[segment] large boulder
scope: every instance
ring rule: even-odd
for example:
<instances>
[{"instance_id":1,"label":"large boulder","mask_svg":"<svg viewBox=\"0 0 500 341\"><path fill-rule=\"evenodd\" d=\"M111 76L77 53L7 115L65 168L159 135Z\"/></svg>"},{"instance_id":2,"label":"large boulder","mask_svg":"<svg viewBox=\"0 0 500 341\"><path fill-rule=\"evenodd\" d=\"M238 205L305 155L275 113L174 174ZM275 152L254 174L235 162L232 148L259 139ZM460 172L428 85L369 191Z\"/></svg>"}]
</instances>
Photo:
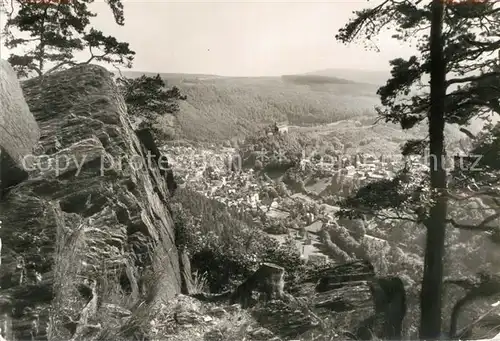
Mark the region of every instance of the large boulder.
<instances>
[{"instance_id":1,"label":"large boulder","mask_svg":"<svg viewBox=\"0 0 500 341\"><path fill-rule=\"evenodd\" d=\"M328 264L312 269L300 280L288 288L293 295L285 294L282 300L271 301L258 305L253 309L252 314L260 324L275 334L288 339L313 340L340 340L344 339L371 340L374 336L378 339L388 340L401 339L402 323L406 313L406 295L403 283L398 277L376 277L371 262L358 260L352 262L339 265Z\"/></svg>"},{"instance_id":2,"label":"large boulder","mask_svg":"<svg viewBox=\"0 0 500 341\"><path fill-rule=\"evenodd\" d=\"M346 340L346 335L341 335L341 332L346 331L356 334L356 329L376 313L371 290L370 283L375 277L373 266L368 262L360 260L340 265L329 264L311 269L303 273L300 279L286 288L292 294L280 301L272 301L256 306L251 314L266 328L285 339L316 340ZM331 338L332 334L338 334L336 338ZM324 334L324 338L317 337Z\"/></svg>"},{"instance_id":3,"label":"large boulder","mask_svg":"<svg viewBox=\"0 0 500 341\"><path fill-rule=\"evenodd\" d=\"M181 275L169 203L170 193L157 161L146 156L151 149L157 150L151 143L137 136L129 119L124 101L117 89L110 73L105 68L85 64L41 78L30 79L23 83L24 96L41 130L40 145L42 152L32 158L33 165L27 169L29 178L8 191L0 201L1 239L3 244L0 274L0 316L4 337L9 340L45 339L62 339L89 340L98 338L126 338L111 331L122 323L104 308L112 306L131 309L134 305L140 309L170 299L181 291Z\"/></svg>"},{"instance_id":4,"label":"large boulder","mask_svg":"<svg viewBox=\"0 0 500 341\"><path fill-rule=\"evenodd\" d=\"M0 196L5 189L14 185L25 179L28 175L23 166L23 159L31 153L33 148L37 143L40 136L38 126L25 101L24 96L15 72L7 61L0 60ZM29 156L25 159L29 161ZM30 167L29 162L26 166Z\"/></svg>"}]
</instances>

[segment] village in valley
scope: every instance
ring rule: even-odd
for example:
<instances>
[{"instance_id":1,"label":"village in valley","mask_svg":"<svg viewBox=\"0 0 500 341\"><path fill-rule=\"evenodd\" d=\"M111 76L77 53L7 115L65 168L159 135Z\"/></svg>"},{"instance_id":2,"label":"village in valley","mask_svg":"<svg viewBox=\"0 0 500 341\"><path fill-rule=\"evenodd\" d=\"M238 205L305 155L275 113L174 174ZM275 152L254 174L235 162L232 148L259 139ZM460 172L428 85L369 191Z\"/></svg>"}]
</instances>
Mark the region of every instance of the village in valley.
<instances>
[{"instance_id":1,"label":"village in valley","mask_svg":"<svg viewBox=\"0 0 500 341\"><path fill-rule=\"evenodd\" d=\"M321 231L333 225L352 224L346 220L341 222L334 214L340 209L335 202L353 193L364 184L375 180L393 177L395 172L402 167L402 159L392 158L362 153L352 156L347 156L339 153L334 157L313 152L303 152L300 161L280 175L270 175L255 167L246 167L238 148L227 144L223 146L206 145L202 147L186 144L177 143L163 147L180 187L188 188L235 209L245 211L253 216L256 223L262 224L265 231L280 241L284 241L288 238L294 238L299 249L305 259L326 260L327 256L321 253L317 246L320 240ZM267 136L290 134L290 130L286 124L276 124L264 131ZM269 162L269 151L259 150L258 163ZM387 245L386 241L366 233L364 238ZM280 150L272 154L278 159L282 157Z\"/></svg>"}]
</instances>

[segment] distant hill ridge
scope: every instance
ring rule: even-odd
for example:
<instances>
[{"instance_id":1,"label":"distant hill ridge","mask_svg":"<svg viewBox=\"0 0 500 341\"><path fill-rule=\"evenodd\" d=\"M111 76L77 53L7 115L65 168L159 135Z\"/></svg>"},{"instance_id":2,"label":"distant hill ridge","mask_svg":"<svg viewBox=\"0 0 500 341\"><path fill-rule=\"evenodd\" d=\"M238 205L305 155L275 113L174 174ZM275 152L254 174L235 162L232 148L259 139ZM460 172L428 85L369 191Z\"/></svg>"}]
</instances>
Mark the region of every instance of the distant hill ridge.
<instances>
[{"instance_id":1,"label":"distant hill ridge","mask_svg":"<svg viewBox=\"0 0 500 341\"><path fill-rule=\"evenodd\" d=\"M284 75L280 78L286 82L289 82L306 85L309 84L355 84L356 82L346 79L335 77L319 75L304 75L300 74L298 75Z\"/></svg>"},{"instance_id":2,"label":"distant hill ridge","mask_svg":"<svg viewBox=\"0 0 500 341\"><path fill-rule=\"evenodd\" d=\"M225 79L229 80L234 79L276 79L280 78L285 81L303 84L311 83L312 84L323 84L327 83L336 84L353 84L357 83L383 85L390 76L389 71L358 70L354 69L325 69L305 73L287 74L280 76L224 76L213 74L181 73L167 73L161 72L159 73L163 78L168 79ZM159 74L154 72L132 71L125 71L121 73L127 77L133 78L143 76L141 75L152 76Z\"/></svg>"},{"instance_id":3,"label":"distant hill ridge","mask_svg":"<svg viewBox=\"0 0 500 341\"><path fill-rule=\"evenodd\" d=\"M312 75L332 77L347 79L357 83L367 83L376 85L380 86L385 84L390 77L390 71L372 70L349 69L345 69L329 68L331 69L326 69L305 73L305 75Z\"/></svg>"}]
</instances>

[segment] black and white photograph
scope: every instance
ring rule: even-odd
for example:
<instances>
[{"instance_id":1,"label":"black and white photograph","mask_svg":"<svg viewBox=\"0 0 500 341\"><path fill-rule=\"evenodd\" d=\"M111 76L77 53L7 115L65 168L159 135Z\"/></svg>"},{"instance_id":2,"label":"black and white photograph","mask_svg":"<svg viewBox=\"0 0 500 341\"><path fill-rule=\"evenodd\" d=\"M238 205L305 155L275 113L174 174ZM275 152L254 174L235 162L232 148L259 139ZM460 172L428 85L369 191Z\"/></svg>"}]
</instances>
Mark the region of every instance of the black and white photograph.
<instances>
[{"instance_id":1,"label":"black and white photograph","mask_svg":"<svg viewBox=\"0 0 500 341\"><path fill-rule=\"evenodd\" d=\"M217 341L500 340L500 0L199 0L0 0L0 341Z\"/></svg>"}]
</instances>

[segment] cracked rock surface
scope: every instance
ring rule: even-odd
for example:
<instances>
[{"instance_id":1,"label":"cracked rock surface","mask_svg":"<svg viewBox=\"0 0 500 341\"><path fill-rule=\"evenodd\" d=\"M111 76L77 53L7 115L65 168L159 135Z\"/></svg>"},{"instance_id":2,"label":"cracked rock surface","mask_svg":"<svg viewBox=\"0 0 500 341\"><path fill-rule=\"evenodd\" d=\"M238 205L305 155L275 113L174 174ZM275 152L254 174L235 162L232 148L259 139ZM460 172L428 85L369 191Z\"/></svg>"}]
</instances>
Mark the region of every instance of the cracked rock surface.
<instances>
[{"instance_id":1,"label":"cracked rock surface","mask_svg":"<svg viewBox=\"0 0 500 341\"><path fill-rule=\"evenodd\" d=\"M33 147L37 142L40 135L38 126L26 103L22 90L14 70L7 61L0 60L0 197L1 197L3 189L12 186L26 178L27 174L23 171L22 160L25 156L31 153Z\"/></svg>"},{"instance_id":2,"label":"cracked rock surface","mask_svg":"<svg viewBox=\"0 0 500 341\"><path fill-rule=\"evenodd\" d=\"M40 129L39 143L28 178L9 190L0 200L1 239L3 245L0 278L0 316L3 336L8 340L91 339L98 333L102 316L122 318L130 307L119 307L108 299L113 291L135 300L144 297L150 300L168 300L180 292L181 284L178 256L169 208L169 193L165 179L156 164L146 162L148 151L133 129L123 99L118 93L110 73L102 67L85 64L41 78L26 80L22 86L27 103ZM111 314L110 307L116 307Z\"/></svg>"}]
</instances>

